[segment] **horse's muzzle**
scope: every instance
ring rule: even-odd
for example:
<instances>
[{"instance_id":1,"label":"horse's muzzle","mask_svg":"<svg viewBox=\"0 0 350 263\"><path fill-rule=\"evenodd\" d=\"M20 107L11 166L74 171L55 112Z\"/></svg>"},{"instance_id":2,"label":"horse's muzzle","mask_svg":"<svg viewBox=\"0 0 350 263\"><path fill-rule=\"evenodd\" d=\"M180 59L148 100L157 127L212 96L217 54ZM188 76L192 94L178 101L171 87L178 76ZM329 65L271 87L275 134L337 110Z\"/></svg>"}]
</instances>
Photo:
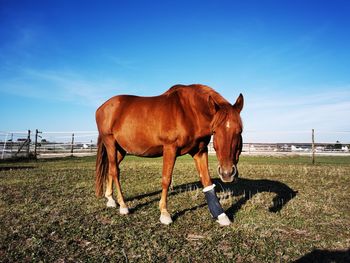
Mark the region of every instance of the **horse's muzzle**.
<instances>
[{"instance_id":1,"label":"horse's muzzle","mask_svg":"<svg viewBox=\"0 0 350 263\"><path fill-rule=\"evenodd\" d=\"M231 169L222 169L220 165L218 165L217 170L217 172L220 178L223 182L228 183L232 182L238 177L238 173L236 165L233 165Z\"/></svg>"}]
</instances>

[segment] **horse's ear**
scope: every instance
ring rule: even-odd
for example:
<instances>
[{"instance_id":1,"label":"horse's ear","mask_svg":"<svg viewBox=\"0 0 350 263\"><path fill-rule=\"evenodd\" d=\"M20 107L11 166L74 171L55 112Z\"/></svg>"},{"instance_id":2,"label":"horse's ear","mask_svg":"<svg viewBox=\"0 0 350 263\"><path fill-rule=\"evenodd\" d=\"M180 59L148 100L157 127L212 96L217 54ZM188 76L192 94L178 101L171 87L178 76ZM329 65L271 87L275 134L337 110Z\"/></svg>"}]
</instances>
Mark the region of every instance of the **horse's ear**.
<instances>
[{"instance_id":1,"label":"horse's ear","mask_svg":"<svg viewBox=\"0 0 350 263\"><path fill-rule=\"evenodd\" d=\"M219 109L219 106L211 96L208 97L208 102L210 110L214 115Z\"/></svg>"},{"instance_id":2,"label":"horse's ear","mask_svg":"<svg viewBox=\"0 0 350 263\"><path fill-rule=\"evenodd\" d=\"M244 105L244 99L242 94L240 94L237 99L233 107L234 107L238 110L239 114L242 110Z\"/></svg>"}]
</instances>

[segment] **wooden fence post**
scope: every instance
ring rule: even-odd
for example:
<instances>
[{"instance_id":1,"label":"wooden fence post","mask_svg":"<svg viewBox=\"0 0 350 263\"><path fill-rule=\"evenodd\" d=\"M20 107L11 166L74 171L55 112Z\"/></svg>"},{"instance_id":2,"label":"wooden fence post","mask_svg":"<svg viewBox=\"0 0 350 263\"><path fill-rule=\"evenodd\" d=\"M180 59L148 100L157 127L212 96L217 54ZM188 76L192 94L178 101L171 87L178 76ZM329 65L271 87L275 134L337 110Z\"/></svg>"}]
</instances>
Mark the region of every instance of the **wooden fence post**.
<instances>
[{"instance_id":1,"label":"wooden fence post","mask_svg":"<svg viewBox=\"0 0 350 263\"><path fill-rule=\"evenodd\" d=\"M31 132L32 131L28 130L27 145L27 154L26 152L27 158L29 158L30 154L30 138Z\"/></svg>"},{"instance_id":2,"label":"wooden fence post","mask_svg":"<svg viewBox=\"0 0 350 263\"><path fill-rule=\"evenodd\" d=\"M71 147L71 156L73 156L74 146L74 133L72 133Z\"/></svg>"},{"instance_id":3,"label":"wooden fence post","mask_svg":"<svg viewBox=\"0 0 350 263\"><path fill-rule=\"evenodd\" d=\"M314 129L312 129L312 164L315 164L315 142L314 133Z\"/></svg>"},{"instance_id":4,"label":"wooden fence post","mask_svg":"<svg viewBox=\"0 0 350 263\"><path fill-rule=\"evenodd\" d=\"M42 137L38 135L40 134L38 133L43 133L37 130L39 129L36 129L35 138L34 153L34 157L36 160L37 156L37 151L38 137Z\"/></svg>"},{"instance_id":5,"label":"wooden fence post","mask_svg":"<svg viewBox=\"0 0 350 263\"><path fill-rule=\"evenodd\" d=\"M10 148L11 156L12 158L13 144L13 139L14 137L12 132L11 135L11 141Z\"/></svg>"}]
</instances>

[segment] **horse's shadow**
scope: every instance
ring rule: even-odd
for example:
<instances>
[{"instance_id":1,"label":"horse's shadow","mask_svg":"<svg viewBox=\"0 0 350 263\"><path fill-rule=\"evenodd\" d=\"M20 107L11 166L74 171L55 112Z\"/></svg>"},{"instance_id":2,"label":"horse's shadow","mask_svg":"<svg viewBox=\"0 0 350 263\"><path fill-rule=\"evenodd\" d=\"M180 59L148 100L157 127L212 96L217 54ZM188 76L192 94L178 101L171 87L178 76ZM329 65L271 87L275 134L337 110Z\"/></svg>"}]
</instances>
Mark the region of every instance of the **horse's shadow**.
<instances>
[{"instance_id":1,"label":"horse's shadow","mask_svg":"<svg viewBox=\"0 0 350 263\"><path fill-rule=\"evenodd\" d=\"M278 212L292 199L296 196L297 192L292 189L287 185L282 182L264 179L259 179L255 180L251 179L238 178L236 182L232 183L224 183L218 179L212 179L213 183L216 184L216 191L221 197L221 193L227 193L223 195L227 198L231 195L236 197L240 197L237 202L233 204L225 211L229 218L233 219L235 214L238 212L245 203L258 193L267 192L276 194L272 200L272 204L269 208L269 211L274 213ZM175 195L186 192L197 190L203 188L201 182L194 182L175 186L169 190L169 196ZM131 208L131 212L135 212L141 208L159 200L160 191L157 191L148 193L128 198L127 201L139 200L157 195L157 198L137 205L133 208ZM204 203L177 212L173 215L173 219L175 220L187 212L196 210L207 205L205 201Z\"/></svg>"}]
</instances>

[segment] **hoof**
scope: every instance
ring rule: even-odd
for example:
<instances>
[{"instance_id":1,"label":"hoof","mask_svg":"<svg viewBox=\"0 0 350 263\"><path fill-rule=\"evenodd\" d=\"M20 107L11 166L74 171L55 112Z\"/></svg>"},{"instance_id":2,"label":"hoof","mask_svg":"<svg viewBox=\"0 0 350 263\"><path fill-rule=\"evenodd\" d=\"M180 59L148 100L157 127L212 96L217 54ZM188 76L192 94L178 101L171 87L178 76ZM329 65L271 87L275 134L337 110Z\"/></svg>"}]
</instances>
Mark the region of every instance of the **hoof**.
<instances>
[{"instance_id":1,"label":"hoof","mask_svg":"<svg viewBox=\"0 0 350 263\"><path fill-rule=\"evenodd\" d=\"M231 223L230 219L229 219L225 213L223 213L219 215L217 221L221 226L229 226Z\"/></svg>"},{"instance_id":2,"label":"hoof","mask_svg":"<svg viewBox=\"0 0 350 263\"><path fill-rule=\"evenodd\" d=\"M115 200L111 199L109 199L107 203L107 207L110 207L115 208L117 206Z\"/></svg>"},{"instance_id":3,"label":"hoof","mask_svg":"<svg viewBox=\"0 0 350 263\"><path fill-rule=\"evenodd\" d=\"M121 215L125 215L129 214L129 209L126 207L120 207L119 210Z\"/></svg>"},{"instance_id":4,"label":"hoof","mask_svg":"<svg viewBox=\"0 0 350 263\"><path fill-rule=\"evenodd\" d=\"M169 213L162 213L160 217L160 222L163 224L168 225L172 223L173 222Z\"/></svg>"}]
</instances>

